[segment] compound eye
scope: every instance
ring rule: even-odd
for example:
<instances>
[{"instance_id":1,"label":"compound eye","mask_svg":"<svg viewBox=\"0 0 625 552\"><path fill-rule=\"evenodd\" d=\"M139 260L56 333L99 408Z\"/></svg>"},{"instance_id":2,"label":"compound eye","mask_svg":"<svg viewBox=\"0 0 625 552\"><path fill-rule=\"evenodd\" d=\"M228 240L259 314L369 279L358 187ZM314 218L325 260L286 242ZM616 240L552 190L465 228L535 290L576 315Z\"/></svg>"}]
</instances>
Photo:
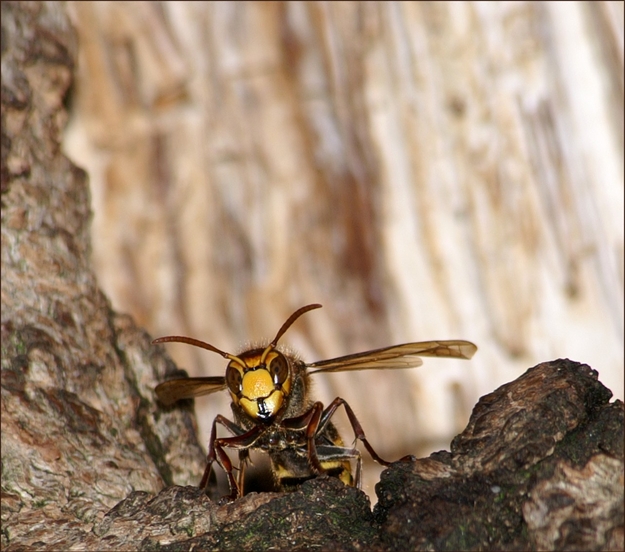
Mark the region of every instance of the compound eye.
<instances>
[{"instance_id":1,"label":"compound eye","mask_svg":"<svg viewBox=\"0 0 625 552\"><path fill-rule=\"evenodd\" d=\"M242 377L240 371L231 364L229 364L226 371L226 382L230 391L236 395L240 395L242 388Z\"/></svg>"},{"instance_id":2,"label":"compound eye","mask_svg":"<svg viewBox=\"0 0 625 552\"><path fill-rule=\"evenodd\" d=\"M286 358L281 354L279 354L271 360L269 365L269 369L274 385L281 385L285 383L288 377L289 370L288 369L288 364Z\"/></svg>"}]
</instances>

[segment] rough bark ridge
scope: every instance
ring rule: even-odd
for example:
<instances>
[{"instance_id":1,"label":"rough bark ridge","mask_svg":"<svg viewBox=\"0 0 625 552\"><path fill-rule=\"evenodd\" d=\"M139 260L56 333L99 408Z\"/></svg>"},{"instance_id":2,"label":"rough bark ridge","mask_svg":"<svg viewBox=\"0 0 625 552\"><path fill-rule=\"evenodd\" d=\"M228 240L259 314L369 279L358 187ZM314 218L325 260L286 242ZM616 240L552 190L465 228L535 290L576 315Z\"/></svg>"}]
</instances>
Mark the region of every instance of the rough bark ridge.
<instances>
[{"instance_id":1,"label":"rough bark ridge","mask_svg":"<svg viewBox=\"0 0 625 552\"><path fill-rule=\"evenodd\" d=\"M230 505L218 506L190 485L196 483L204 466L192 416L181 407L165 412L154 403L153 387L174 366L150 345L149 337L128 318L112 312L89 267L89 194L85 175L59 153L59 134L65 120L64 99L72 78L73 36L58 3L2 3L2 530L2 549L185 550L331 549L336 550L474 549L513 550L539 549L610 550L623 548L623 403L609 401L611 394L588 366L565 360L544 363L485 397L476 406L467 429L452 442L451 450L411 463L398 463L385 472L377 488L379 502L372 513L366 495L333 479L318 478L290 495L266 493L249 495Z\"/></svg>"},{"instance_id":2,"label":"rough bark ridge","mask_svg":"<svg viewBox=\"0 0 625 552\"><path fill-rule=\"evenodd\" d=\"M53 547L56 538L69 545L71 531L103 517L104 513L133 490L156 492L166 483L192 483L202 469L203 455L196 441L194 420L181 411L157 415L153 392L157 373L162 377L168 360L153 353L148 336L125 317L112 312L89 267L89 193L86 175L60 153L60 134L67 118L63 102L71 82L75 44L70 26L58 3L2 3L2 501L2 542L43 542ZM187 435L186 448L171 453L172 436Z\"/></svg>"}]
</instances>

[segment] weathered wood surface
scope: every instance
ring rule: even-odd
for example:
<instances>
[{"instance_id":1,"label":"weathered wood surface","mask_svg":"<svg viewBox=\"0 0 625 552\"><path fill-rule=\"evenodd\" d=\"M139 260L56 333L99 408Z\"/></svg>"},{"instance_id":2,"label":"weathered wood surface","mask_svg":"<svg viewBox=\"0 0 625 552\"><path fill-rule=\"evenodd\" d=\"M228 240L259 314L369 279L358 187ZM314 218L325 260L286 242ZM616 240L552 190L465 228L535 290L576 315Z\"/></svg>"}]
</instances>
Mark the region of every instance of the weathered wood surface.
<instances>
[{"instance_id":1,"label":"weathered wood surface","mask_svg":"<svg viewBox=\"0 0 625 552\"><path fill-rule=\"evenodd\" d=\"M441 449L464 427L476 398L546 358L571 357L595 366L607 386L623 399L623 4L619 2L561 3L514 2L405 3L114 3L77 2L69 4L80 46L71 120L64 147L90 175L93 194L93 261L97 277L116 310L128 313L154 336L184 333L237 353L249 340L270 339L287 315L306 303L319 302L325 306L289 331L284 340L311 361L407 341L462 338L474 341L481 350L472 362L429 361L419 371L317 377L315 390L324 404L341 395L355 407L370 438L387 458ZM167 349L191 375L221 375L225 367L220 358L181 344ZM206 441L213 416L229 411L226 395L197 402L202 441Z\"/></svg>"},{"instance_id":2,"label":"weathered wood surface","mask_svg":"<svg viewBox=\"0 0 625 552\"><path fill-rule=\"evenodd\" d=\"M453 441L451 451L387 470L378 488L379 503L371 513L366 495L332 480L318 479L292 495L255 494L221 508L187 485L195 484L204 466L192 413L180 408L164 411L154 403L153 386L175 367L129 317L115 312L97 284L90 265L89 190L85 173L62 156L59 145L66 114L63 102L72 79L76 42L60 3L2 2L2 396L2 548L7 550L84 548L92 550L181 549L214 548L218 549L309 548L402 550L409 546L439 549L543 549L610 550L623 548L623 404L609 401L610 393L587 366L563 360L539 365L519 379L480 400L466 430Z\"/></svg>"}]
</instances>

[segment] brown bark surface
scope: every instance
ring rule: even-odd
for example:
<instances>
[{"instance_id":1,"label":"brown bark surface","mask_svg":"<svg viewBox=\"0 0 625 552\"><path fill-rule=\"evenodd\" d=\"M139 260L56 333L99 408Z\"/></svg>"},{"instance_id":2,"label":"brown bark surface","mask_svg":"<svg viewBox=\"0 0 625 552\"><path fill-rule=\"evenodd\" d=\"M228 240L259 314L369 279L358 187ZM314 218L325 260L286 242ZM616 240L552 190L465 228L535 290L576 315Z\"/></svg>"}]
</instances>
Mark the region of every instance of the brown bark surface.
<instances>
[{"instance_id":1,"label":"brown bark surface","mask_svg":"<svg viewBox=\"0 0 625 552\"><path fill-rule=\"evenodd\" d=\"M86 174L61 155L60 136L66 121L65 99L74 69L76 40L60 3L2 2L2 378L1 382L2 476L2 548L14 551L32 549L144 550L369 549L615 550L623 547L623 403L609 401L611 394L587 365L561 360L539 364L516 380L481 398L466 428L451 444L451 449L414 462L398 463L386 471L377 489L379 502L372 512L366 495L333 479L318 478L291 494L255 493L221 507L194 488L203 469L203 453L197 441L195 418L185 406L166 410L155 403L154 386L176 368L128 316L116 313L99 287L91 268L89 189Z\"/></svg>"},{"instance_id":2,"label":"brown bark surface","mask_svg":"<svg viewBox=\"0 0 625 552\"><path fill-rule=\"evenodd\" d=\"M87 175L60 153L60 139L67 117L63 102L74 72L75 36L61 5L53 3L2 2L2 427L2 542L39 542L26 536L38 527L48 536L39 541L52 545L56 537L71 540L67 531L95 521L132 491L156 492L166 483L191 484L202 469L203 455L197 441L195 423L188 412L161 413L154 404L153 386L164 374L168 361L153 350L148 336L125 315L114 314L90 267L90 203ZM177 439L185 436L185 448L177 449Z\"/></svg>"}]
</instances>

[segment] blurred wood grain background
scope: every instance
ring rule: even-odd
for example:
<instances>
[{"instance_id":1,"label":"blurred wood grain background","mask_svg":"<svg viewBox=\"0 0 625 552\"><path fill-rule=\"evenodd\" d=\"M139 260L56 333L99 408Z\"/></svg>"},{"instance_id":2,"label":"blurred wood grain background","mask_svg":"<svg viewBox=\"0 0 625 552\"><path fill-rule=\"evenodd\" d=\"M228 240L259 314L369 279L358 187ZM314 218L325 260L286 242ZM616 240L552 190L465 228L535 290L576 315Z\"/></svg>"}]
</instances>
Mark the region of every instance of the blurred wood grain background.
<instances>
[{"instance_id":1,"label":"blurred wood grain background","mask_svg":"<svg viewBox=\"0 0 625 552\"><path fill-rule=\"evenodd\" d=\"M64 146L67 154L91 175L93 262L100 283L116 310L129 313L153 335L190 335L235 353L250 342L271 338L288 315L303 304L321 302L325 308L306 315L281 339L311 361L407 341L462 338L474 341L480 349L471 362L428 359L419 370L318 376L315 394L326 403L338 395L352 404L377 452L389 458L449 448L449 440L462 429L477 398L540 362L562 357L589 363L618 397L623 398L623 147L623 2L566 3L223 2L71 2L67 5L79 36L79 61ZM191 375L221 375L225 367L222 358L181 344L167 349ZM196 401L202 443L216 412L229 413L228 396Z\"/></svg>"}]
</instances>

